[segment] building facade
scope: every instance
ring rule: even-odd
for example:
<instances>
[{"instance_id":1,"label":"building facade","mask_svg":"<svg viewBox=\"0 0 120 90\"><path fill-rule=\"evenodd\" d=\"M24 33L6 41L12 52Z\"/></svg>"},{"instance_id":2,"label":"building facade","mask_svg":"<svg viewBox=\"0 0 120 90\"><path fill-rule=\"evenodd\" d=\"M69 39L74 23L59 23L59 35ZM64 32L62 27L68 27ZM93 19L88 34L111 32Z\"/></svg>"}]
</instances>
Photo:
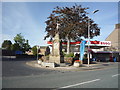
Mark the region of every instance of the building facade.
<instances>
[{"instance_id":1,"label":"building facade","mask_svg":"<svg viewBox=\"0 0 120 90\"><path fill-rule=\"evenodd\" d=\"M90 44L89 45L91 50L96 51L94 52L98 51L102 51L100 50L106 47L110 47L111 45L111 41L90 41ZM70 42L70 52L75 53L80 53L80 49L81 41L76 41L78 42ZM67 52L67 42L65 43L64 41L62 44L62 48L64 52ZM85 45L86 49L85 47L85 50L87 53L88 44L88 40L87 43ZM52 47L52 42L48 41L47 44Z\"/></svg>"},{"instance_id":2,"label":"building facade","mask_svg":"<svg viewBox=\"0 0 120 90\"><path fill-rule=\"evenodd\" d=\"M90 41L90 48L92 52L91 51L92 57L92 58L96 58L101 61L114 61L114 59L115 57L117 61L120 61L119 58L120 60L120 23L115 25L115 29L113 31L105 40L106 41ZM74 54L76 53L80 53L80 44L81 42L79 41L77 42L70 42L70 52L73 52ZM64 53L65 52L67 51L66 47L67 49L67 43L62 43ZM87 54L88 43L85 44L86 48L85 51ZM47 42L51 47L52 47L52 42Z\"/></svg>"},{"instance_id":3,"label":"building facade","mask_svg":"<svg viewBox=\"0 0 120 90\"><path fill-rule=\"evenodd\" d=\"M109 50L114 51L119 51L120 53L120 23L118 24L117 25L116 23L115 28L111 34L107 37L105 41L111 41L111 47L108 48Z\"/></svg>"}]
</instances>

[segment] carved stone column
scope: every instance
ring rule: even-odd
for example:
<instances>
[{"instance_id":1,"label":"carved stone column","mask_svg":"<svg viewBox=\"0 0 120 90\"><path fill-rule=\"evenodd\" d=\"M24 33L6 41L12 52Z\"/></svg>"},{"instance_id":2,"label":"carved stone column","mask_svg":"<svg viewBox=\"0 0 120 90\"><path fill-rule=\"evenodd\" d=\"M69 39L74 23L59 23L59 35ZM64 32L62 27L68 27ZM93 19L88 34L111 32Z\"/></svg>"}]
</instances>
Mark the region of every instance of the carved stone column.
<instances>
[{"instance_id":1,"label":"carved stone column","mask_svg":"<svg viewBox=\"0 0 120 90\"><path fill-rule=\"evenodd\" d=\"M61 52L62 52L62 46L60 42L59 35L59 34L58 32L55 36L54 40L52 42L52 53L49 58L49 62L53 62L57 64L63 63L64 62L64 58Z\"/></svg>"}]
</instances>

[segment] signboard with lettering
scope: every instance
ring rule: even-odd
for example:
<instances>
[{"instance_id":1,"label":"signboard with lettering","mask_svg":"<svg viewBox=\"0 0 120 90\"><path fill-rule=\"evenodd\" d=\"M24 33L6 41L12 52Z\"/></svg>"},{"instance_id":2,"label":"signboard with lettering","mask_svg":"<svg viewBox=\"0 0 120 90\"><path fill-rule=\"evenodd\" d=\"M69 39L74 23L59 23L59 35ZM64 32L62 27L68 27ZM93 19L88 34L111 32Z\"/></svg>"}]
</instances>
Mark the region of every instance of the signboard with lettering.
<instances>
[{"instance_id":1,"label":"signboard with lettering","mask_svg":"<svg viewBox=\"0 0 120 90\"><path fill-rule=\"evenodd\" d=\"M111 41L90 41L90 46L111 46ZM71 45L78 45L82 42L78 41L76 42L70 42ZM61 44L66 45L67 45L67 42L64 42ZM53 43L51 42L46 42L51 45ZM87 45L88 45L88 43L84 44Z\"/></svg>"},{"instance_id":2,"label":"signboard with lettering","mask_svg":"<svg viewBox=\"0 0 120 90\"><path fill-rule=\"evenodd\" d=\"M90 46L111 46L111 41L90 41ZM85 44L88 45L88 44L89 43Z\"/></svg>"}]
</instances>

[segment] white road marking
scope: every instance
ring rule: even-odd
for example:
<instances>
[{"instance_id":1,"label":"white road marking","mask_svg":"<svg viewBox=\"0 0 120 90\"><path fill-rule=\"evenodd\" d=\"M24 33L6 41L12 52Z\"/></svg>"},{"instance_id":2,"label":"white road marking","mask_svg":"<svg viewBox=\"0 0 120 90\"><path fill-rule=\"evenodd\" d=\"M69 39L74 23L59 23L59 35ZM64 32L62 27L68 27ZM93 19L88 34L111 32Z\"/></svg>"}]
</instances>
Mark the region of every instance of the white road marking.
<instances>
[{"instance_id":1,"label":"white road marking","mask_svg":"<svg viewBox=\"0 0 120 90\"><path fill-rule=\"evenodd\" d=\"M74 84L75 85L70 85L62 87L58 88L60 89L63 88L67 88L76 86L84 84L93 82L98 81L101 79L96 79L94 80L88 81L80 83Z\"/></svg>"},{"instance_id":2,"label":"white road marking","mask_svg":"<svg viewBox=\"0 0 120 90\"><path fill-rule=\"evenodd\" d=\"M120 75L120 74L116 74L114 75L111 76L114 77Z\"/></svg>"}]
</instances>

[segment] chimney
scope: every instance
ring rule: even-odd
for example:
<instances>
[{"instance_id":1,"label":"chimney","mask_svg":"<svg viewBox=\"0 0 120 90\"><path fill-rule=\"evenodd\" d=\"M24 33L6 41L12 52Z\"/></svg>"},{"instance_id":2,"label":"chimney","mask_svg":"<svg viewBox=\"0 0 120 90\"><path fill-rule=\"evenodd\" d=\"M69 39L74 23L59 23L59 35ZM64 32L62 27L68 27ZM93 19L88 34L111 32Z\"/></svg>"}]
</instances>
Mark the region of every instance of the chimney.
<instances>
[{"instance_id":1,"label":"chimney","mask_svg":"<svg viewBox=\"0 0 120 90\"><path fill-rule=\"evenodd\" d=\"M120 29L120 23L115 25L115 29Z\"/></svg>"}]
</instances>

